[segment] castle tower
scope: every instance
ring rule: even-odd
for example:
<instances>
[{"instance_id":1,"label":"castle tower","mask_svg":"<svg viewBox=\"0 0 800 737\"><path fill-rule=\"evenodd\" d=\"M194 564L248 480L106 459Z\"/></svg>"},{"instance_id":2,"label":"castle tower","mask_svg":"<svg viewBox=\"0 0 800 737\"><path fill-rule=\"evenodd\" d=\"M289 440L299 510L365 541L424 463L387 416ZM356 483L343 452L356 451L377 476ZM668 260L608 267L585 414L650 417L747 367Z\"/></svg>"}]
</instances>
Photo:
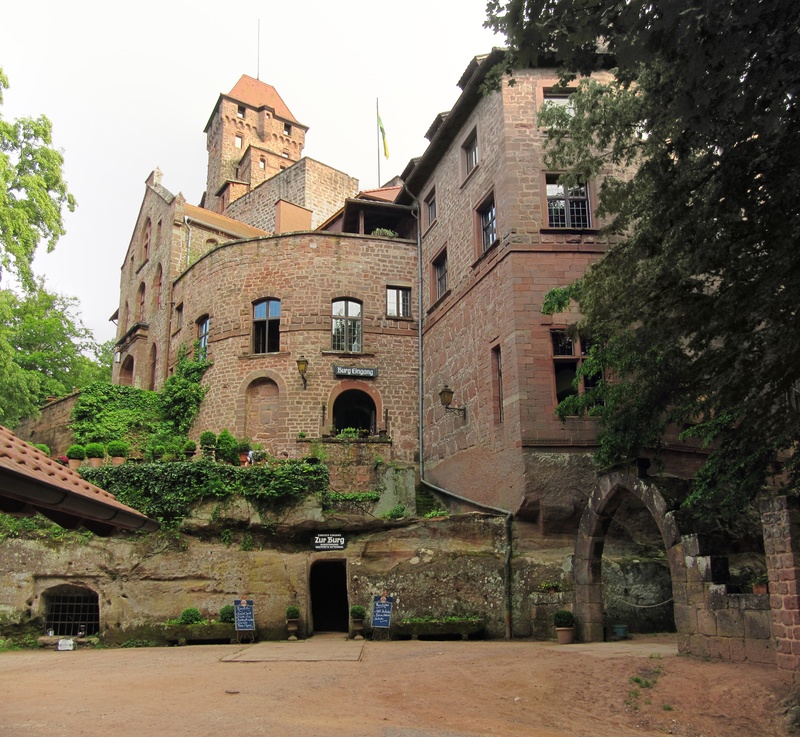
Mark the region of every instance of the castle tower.
<instances>
[{"instance_id":1,"label":"castle tower","mask_svg":"<svg viewBox=\"0 0 800 737\"><path fill-rule=\"evenodd\" d=\"M301 158L307 127L297 121L274 87L244 74L228 95L221 94L206 126L208 160L207 183L202 205L209 210L223 213L229 204Z\"/></svg>"}]
</instances>

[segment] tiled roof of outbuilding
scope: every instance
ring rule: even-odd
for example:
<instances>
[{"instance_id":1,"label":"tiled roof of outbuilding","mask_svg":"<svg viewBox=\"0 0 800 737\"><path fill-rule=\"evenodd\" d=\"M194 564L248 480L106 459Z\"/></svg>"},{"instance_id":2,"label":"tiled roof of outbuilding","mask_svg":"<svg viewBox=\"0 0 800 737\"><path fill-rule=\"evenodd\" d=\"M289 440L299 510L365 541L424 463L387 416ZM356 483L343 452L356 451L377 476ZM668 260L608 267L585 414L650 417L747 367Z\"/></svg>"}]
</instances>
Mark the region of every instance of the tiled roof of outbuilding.
<instances>
[{"instance_id":1,"label":"tiled roof of outbuilding","mask_svg":"<svg viewBox=\"0 0 800 737\"><path fill-rule=\"evenodd\" d=\"M116 529L155 531L160 524L119 501L111 494L83 479L79 474L49 458L48 456L16 436L7 428L0 426L0 511L25 516L39 512L61 525L70 529L82 526L104 537Z\"/></svg>"}]
</instances>

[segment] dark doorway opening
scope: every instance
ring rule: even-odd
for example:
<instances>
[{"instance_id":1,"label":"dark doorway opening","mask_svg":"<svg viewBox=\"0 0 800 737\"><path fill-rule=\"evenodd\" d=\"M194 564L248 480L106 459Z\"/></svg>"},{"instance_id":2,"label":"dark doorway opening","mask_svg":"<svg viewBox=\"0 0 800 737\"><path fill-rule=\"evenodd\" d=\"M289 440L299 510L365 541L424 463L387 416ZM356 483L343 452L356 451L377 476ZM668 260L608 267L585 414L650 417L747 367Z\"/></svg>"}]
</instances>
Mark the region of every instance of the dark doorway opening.
<instances>
[{"instance_id":1,"label":"dark doorway opening","mask_svg":"<svg viewBox=\"0 0 800 737\"><path fill-rule=\"evenodd\" d=\"M44 598L46 608L45 617L45 630L53 630L53 634L57 636L90 636L99 634L99 610L98 595L93 591L79 587L61 586L45 591Z\"/></svg>"},{"instance_id":2,"label":"dark doorway opening","mask_svg":"<svg viewBox=\"0 0 800 737\"><path fill-rule=\"evenodd\" d=\"M344 392L336 398L333 408L333 425L337 433L346 428L354 428L360 430L365 430L372 434L376 433L376 410L374 400L366 393L355 388Z\"/></svg>"},{"instance_id":3,"label":"dark doorway opening","mask_svg":"<svg viewBox=\"0 0 800 737\"><path fill-rule=\"evenodd\" d=\"M318 561L313 564L310 573L310 587L313 628L314 632L347 632L349 626L346 573L346 561Z\"/></svg>"}]
</instances>

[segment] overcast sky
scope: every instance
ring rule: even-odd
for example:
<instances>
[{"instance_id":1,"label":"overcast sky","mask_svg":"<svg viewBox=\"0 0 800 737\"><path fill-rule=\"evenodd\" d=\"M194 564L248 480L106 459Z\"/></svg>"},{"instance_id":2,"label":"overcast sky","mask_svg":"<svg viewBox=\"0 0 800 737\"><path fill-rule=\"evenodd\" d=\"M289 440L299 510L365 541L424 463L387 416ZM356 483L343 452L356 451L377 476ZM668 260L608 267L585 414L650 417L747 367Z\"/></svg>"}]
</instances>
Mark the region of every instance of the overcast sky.
<instances>
[{"instance_id":1,"label":"overcast sky","mask_svg":"<svg viewBox=\"0 0 800 737\"><path fill-rule=\"evenodd\" d=\"M204 128L220 93L229 92L243 72L274 85L296 118L309 127L304 154L358 178L362 190L378 186L375 102L378 97L391 158L381 160L381 181L388 180L425 149L424 134L437 113L449 110L459 93L456 83L472 57L504 43L483 27L486 0L409 0L399 3L352 0L282 0L222 2L163 0L120 4L85 0L30 0L5 4L0 19L0 64L10 82L0 114L5 119L46 114L54 124L54 143L65 155L65 177L79 207L66 217L67 232L51 255L40 249L33 266L50 290L79 298L84 322L101 342L115 336L115 326L107 320L118 307L119 272L143 196L145 179L157 165L164 172L163 185L197 205L205 186L206 156Z\"/></svg>"}]
</instances>

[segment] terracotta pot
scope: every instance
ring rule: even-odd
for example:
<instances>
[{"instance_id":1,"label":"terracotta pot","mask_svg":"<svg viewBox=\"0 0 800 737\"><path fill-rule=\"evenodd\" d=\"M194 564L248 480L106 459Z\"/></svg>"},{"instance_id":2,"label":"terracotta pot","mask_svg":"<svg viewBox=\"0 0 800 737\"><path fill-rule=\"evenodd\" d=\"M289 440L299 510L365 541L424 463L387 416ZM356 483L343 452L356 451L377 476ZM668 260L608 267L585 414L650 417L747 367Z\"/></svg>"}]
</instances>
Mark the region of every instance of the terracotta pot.
<instances>
[{"instance_id":1,"label":"terracotta pot","mask_svg":"<svg viewBox=\"0 0 800 737\"><path fill-rule=\"evenodd\" d=\"M760 583L758 584L753 584L752 589L753 594L768 594L768 583Z\"/></svg>"},{"instance_id":2,"label":"terracotta pot","mask_svg":"<svg viewBox=\"0 0 800 737\"><path fill-rule=\"evenodd\" d=\"M72 470L77 471L80 467L82 465L83 461L79 459L68 459L68 467Z\"/></svg>"},{"instance_id":3,"label":"terracotta pot","mask_svg":"<svg viewBox=\"0 0 800 737\"><path fill-rule=\"evenodd\" d=\"M91 468L100 468L103 464L104 459L100 458L88 458L87 461Z\"/></svg>"},{"instance_id":4,"label":"terracotta pot","mask_svg":"<svg viewBox=\"0 0 800 737\"><path fill-rule=\"evenodd\" d=\"M574 627L563 628L557 627L556 632L559 644L572 644L574 640Z\"/></svg>"},{"instance_id":5,"label":"terracotta pot","mask_svg":"<svg viewBox=\"0 0 800 737\"><path fill-rule=\"evenodd\" d=\"M113 456L112 455L111 460L112 465L117 466L122 465L126 462L127 458L123 456Z\"/></svg>"}]
</instances>

